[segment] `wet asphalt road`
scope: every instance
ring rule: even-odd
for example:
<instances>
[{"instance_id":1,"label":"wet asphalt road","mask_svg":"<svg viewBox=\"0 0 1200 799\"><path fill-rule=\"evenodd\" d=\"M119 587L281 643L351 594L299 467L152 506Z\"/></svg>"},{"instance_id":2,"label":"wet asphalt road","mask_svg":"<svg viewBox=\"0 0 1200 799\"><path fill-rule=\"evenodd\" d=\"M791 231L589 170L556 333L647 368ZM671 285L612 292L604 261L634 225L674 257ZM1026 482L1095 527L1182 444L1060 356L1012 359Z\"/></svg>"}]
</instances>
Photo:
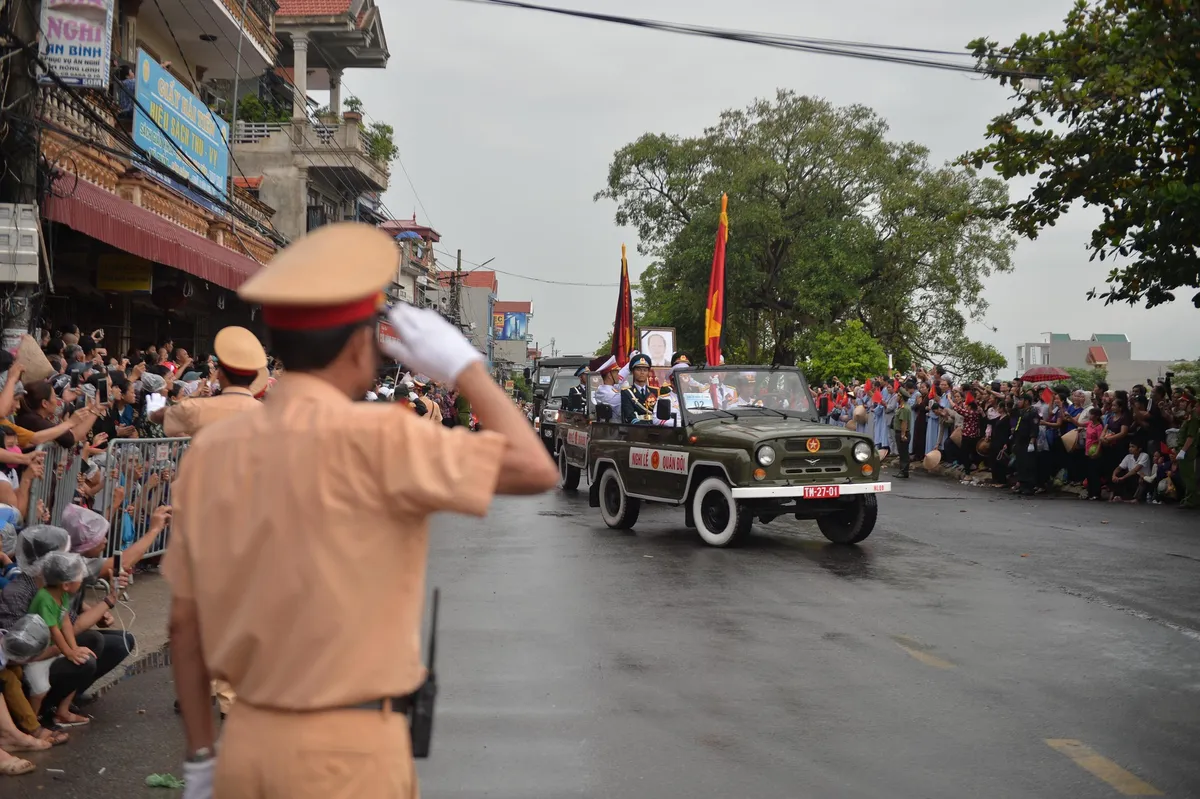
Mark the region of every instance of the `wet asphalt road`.
<instances>
[{"instance_id":1,"label":"wet asphalt road","mask_svg":"<svg viewBox=\"0 0 1200 799\"><path fill-rule=\"evenodd\" d=\"M443 588L439 707L433 758L419 766L426 799L557 799L570 796L640 799L853 797L1116 797L1126 795L1200 796L1200 516L1166 508L1108 506L1067 499L1020 500L986 489L916 478L883 499L877 532L859 549L829 546L810 523L776 520L738 551L705 549L671 509L644 511L635 533L610 532L580 494L500 501L486 523L446 517L435 521L430 583ZM0 796L108 797L169 796L138 785L151 771L176 770L181 744L167 671L123 682L95 708L96 727L39 762L66 773L0 781Z\"/></svg>"}]
</instances>

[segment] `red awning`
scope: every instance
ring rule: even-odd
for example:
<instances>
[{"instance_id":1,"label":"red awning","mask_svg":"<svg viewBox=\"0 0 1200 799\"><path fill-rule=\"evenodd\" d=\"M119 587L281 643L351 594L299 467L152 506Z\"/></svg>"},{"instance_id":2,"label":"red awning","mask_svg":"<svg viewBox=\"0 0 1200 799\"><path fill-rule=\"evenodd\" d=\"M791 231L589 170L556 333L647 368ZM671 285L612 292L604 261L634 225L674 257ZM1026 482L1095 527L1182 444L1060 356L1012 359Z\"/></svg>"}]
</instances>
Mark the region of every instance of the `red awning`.
<instances>
[{"instance_id":1,"label":"red awning","mask_svg":"<svg viewBox=\"0 0 1200 799\"><path fill-rule=\"evenodd\" d=\"M95 185L81 179L75 181L58 181L45 206L45 217L119 249L183 271L231 290L238 287L261 267L258 262L196 234ZM69 196L60 196L55 192L71 189Z\"/></svg>"},{"instance_id":2,"label":"red awning","mask_svg":"<svg viewBox=\"0 0 1200 799\"><path fill-rule=\"evenodd\" d=\"M1108 357L1105 350L1102 346L1090 346L1088 352L1088 362L1097 366L1104 366L1108 364Z\"/></svg>"}]
</instances>

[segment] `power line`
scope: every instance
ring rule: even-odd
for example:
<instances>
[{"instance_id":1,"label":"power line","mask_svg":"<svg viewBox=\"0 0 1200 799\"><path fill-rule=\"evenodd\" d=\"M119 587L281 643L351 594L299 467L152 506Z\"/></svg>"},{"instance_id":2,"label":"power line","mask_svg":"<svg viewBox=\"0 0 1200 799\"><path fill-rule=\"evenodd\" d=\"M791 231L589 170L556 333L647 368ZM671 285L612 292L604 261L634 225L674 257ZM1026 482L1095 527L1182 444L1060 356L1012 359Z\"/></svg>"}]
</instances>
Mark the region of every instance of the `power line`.
<instances>
[{"instance_id":1,"label":"power line","mask_svg":"<svg viewBox=\"0 0 1200 799\"><path fill-rule=\"evenodd\" d=\"M161 7L159 0L154 0L154 4L172 39L175 44L189 76L194 80L198 80L196 73L189 63L171 25ZM222 136L230 158L241 177L245 180L246 176L236 159L231 144L227 137ZM216 126L219 134L221 130L216 114L205 104L205 108ZM187 8L188 3L181 3L182 7L199 27L199 23ZM241 25L244 29L244 19Z\"/></svg>"},{"instance_id":2,"label":"power line","mask_svg":"<svg viewBox=\"0 0 1200 799\"><path fill-rule=\"evenodd\" d=\"M577 287L588 287L607 288L618 287L620 283L594 283L562 281L535 277L507 271L491 267L490 271L511 277L549 284ZM463 262L475 267L465 272L472 272L485 266L463 258ZM457 257L443 249L433 248L435 252L439 253L448 257Z\"/></svg>"},{"instance_id":3,"label":"power line","mask_svg":"<svg viewBox=\"0 0 1200 799\"><path fill-rule=\"evenodd\" d=\"M276 73L285 85L291 89L293 105L299 100L299 105L305 110L305 120L315 127L320 121L310 116L307 96L301 94L295 84L284 76ZM344 199L354 202L357 211L357 199L363 192L355 188L347 179L342 177L335 169L332 174L339 188L345 191ZM349 169L354 169L354 164L347 155L339 150L331 148L332 155ZM234 71L234 75L240 79L240 70L231 63L228 58L218 48L217 53L228 66ZM313 167L319 167L313 159L301 151L295 151ZM219 23L208 6L204 3L205 12L214 23ZM189 9L188 13L199 27L199 22ZM235 106L240 100L236 96L230 99ZM230 142L231 158L233 146ZM230 133L236 136L236 130Z\"/></svg>"},{"instance_id":4,"label":"power line","mask_svg":"<svg viewBox=\"0 0 1200 799\"><path fill-rule=\"evenodd\" d=\"M660 21L545 6L514 0L458 0L477 4L548 13L600 22L610 23L684 35L712 38L822 55L828 55L973 74L994 75L1007 75L1033 78L1046 77L1045 73L992 70L969 64L892 54L905 53L975 58L971 53L900 46L770 34ZM1045 65L1053 59L1014 55L1012 59L1035 61Z\"/></svg>"},{"instance_id":5,"label":"power line","mask_svg":"<svg viewBox=\"0 0 1200 799\"><path fill-rule=\"evenodd\" d=\"M435 226L431 217L421 198L397 148L396 160L399 164L409 186L430 227ZM346 92L352 96L359 97L358 93L354 92L342 77L341 86ZM363 115L371 124L381 124L364 110ZM386 210L386 206L381 201L380 206ZM393 216L389 210L387 216Z\"/></svg>"},{"instance_id":6,"label":"power line","mask_svg":"<svg viewBox=\"0 0 1200 799\"><path fill-rule=\"evenodd\" d=\"M134 142L131 135L119 128L109 124L86 102L76 95L54 70L37 53L36 44L25 43L8 26L1 26L4 34L21 47L28 50L31 58L55 84L61 95L78 108L99 131L107 132L116 140L127 146L130 154L135 154L148 165L153 159L149 153ZM278 235L273 231L263 228L259 221L221 197L213 194L182 176L176 174L175 179L219 208L240 219L250 227L270 237ZM133 102L180 155L217 191L221 190L203 171L199 166L162 128L147 112L137 99L133 97ZM45 36L39 25L39 32Z\"/></svg>"}]
</instances>

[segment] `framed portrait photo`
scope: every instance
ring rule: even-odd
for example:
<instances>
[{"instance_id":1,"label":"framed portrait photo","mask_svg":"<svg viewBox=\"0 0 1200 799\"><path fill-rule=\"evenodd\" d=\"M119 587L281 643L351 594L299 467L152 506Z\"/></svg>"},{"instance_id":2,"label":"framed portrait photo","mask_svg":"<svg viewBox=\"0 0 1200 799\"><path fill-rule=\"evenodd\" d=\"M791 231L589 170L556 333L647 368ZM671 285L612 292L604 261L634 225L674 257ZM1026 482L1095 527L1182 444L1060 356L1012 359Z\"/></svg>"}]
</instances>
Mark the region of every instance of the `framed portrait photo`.
<instances>
[{"instance_id":1,"label":"framed portrait photo","mask_svg":"<svg viewBox=\"0 0 1200 799\"><path fill-rule=\"evenodd\" d=\"M653 367L669 367L672 354L675 352L675 328L646 327L639 329L639 351L650 358Z\"/></svg>"}]
</instances>

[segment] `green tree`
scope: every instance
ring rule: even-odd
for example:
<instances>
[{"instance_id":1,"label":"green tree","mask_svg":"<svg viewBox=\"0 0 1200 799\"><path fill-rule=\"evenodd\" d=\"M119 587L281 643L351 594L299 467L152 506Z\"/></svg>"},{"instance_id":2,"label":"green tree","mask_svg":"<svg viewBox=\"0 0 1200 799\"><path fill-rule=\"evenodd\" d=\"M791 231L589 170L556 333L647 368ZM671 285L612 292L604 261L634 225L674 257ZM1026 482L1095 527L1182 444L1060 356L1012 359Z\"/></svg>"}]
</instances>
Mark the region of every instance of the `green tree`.
<instances>
[{"instance_id":1,"label":"green tree","mask_svg":"<svg viewBox=\"0 0 1200 799\"><path fill-rule=\"evenodd\" d=\"M1182 361L1173 365L1172 370L1174 374L1172 381L1173 386L1177 386L1184 387L1189 386L1194 388L1200 390L1200 358L1193 361Z\"/></svg>"},{"instance_id":2,"label":"green tree","mask_svg":"<svg viewBox=\"0 0 1200 799\"><path fill-rule=\"evenodd\" d=\"M343 103L345 110L349 112L359 113L363 113L363 102L355 96L349 96Z\"/></svg>"},{"instance_id":3,"label":"green tree","mask_svg":"<svg viewBox=\"0 0 1200 799\"><path fill-rule=\"evenodd\" d=\"M394 144L394 128L390 124L379 122L373 122L368 126L367 133L369 142L368 153L372 159L386 165L396 158L400 149Z\"/></svg>"},{"instance_id":4,"label":"green tree","mask_svg":"<svg viewBox=\"0 0 1200 799\"><path fill-rule=\"evenodd\" d=\"M595 196L617 202L616 223L638 229L641 251L655 259L640 276L641 323L675 326L681 349L702 353L704 309L721 194L728 192L731 224L727 250L726 361L792 363L809 356L819 334L843 329L853 319L894 358L944 362L958 374L1004 359L994 349L969 341L964 332L968 319L980 319L985 311L984 279L995 271L1009 271L1013 239L988 212L1008 202L1006 189L999 180L978 178L969 168L932 167L923 146L888 141L886 122L862 106L839 107L781 89L774 100L758 100L746 109L724 111L716 125L694 138L649 133L616 152L605 189Z\"/></svg>"},{"instance_id":5,"label":"green tree","mask_svg":"<svg viewBox=\"0 0 1200 799\"><path fill-rule=\"evenodd\" d=\"M522 373L515 373L510 377L513 380L515 393L518 398L525 401L532 401L532 391Z\"/></svg>"},{"instance_id":6,"label":"green tree","mask_svg":"<svg viewBox=\"0 0 1200 799\"><path fill-rule=\"evenodd\" d=\"M1066 367L1065 369L1071 376L1069 383L1070 387L1091 391L1097 382L1107 380L1107 369L1102 367L1100 368L1088 368Z\"/></svg>"},{"instance_id":7,"label":"green tree","mask_svg":"<svg viewBox=\"0 0 1200 799\"><path fill-rule=\"evenodd\" d=\"M860 321L852 320L834 329L817 333L812 337L807 360L802 367L811 382L823 382L835 377L847 383L854 378L864 379L885 374L888 364L887 355L879 344L865 329Z\"/></svg>"},{"instance_id":8,"label":"green tree","mask_svg":"<svg viewBox=\"0 0 1200 799\"><path fill-rule=\"evenodd\" d=\"M987 130L989 145L965 157L978 168L989 162L1005 178L1037 175L1029 196L1006 205L1000 213L1014 231L1031 239L1079 202L1103 209L1104 218L1092 232L1088 248L1100 261L1119 255L1130 259L1108 272L1106 291L1091 290L1087 296L1155 306L1175 299L1175 289L1200 287L1200 186L1196 171L1200 105L1195 97L1200 71L1195 45L1200 39L1200 14L1192 0L1077 0L1060 30L1021 36L1008 47L982 38L969 43L982 68L1014 91L1015 108L993 119ZM1190 298L1200 308L1199 291Z\"/></svg>"},{"instance_id":9,"label":"green tree","mask_svg":"<svg viewBox=\"0 0 1200 799\"><path fill-rule=\"evenodd\" d=\"M265 102L254 94L246 94L238 101L237 120L249 123L273 123L290 121L291 116L291 110L290 106L286 109L270 101ZM225 121L230 121L227 116Z\"/></svg>"}]
</instances>

